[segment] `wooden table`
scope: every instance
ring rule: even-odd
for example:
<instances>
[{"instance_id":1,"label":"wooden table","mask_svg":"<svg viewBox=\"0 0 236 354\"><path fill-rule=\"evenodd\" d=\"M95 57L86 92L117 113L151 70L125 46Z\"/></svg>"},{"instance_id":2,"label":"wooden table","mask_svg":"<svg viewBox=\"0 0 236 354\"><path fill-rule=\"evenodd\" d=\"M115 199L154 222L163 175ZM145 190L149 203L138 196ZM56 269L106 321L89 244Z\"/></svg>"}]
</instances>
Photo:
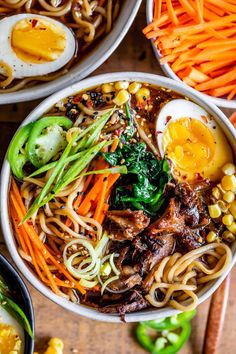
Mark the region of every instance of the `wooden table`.
<instances>
[{"instance_id":1,"label":"wooden table","mask_svg":"<svg viewBox=\"0 0 236 354\"><path fill-rule=\"evenodd\" d=\"M86 354L141 354L146 352L139 347L134 338L134 331L135 325L131 324L112 324L100 323L77 316L61 308L44 297L29 285L33 300L36 318L36 350L42 353L49 338L55 336L60 337L65 343L65 354L75 353ZM145 3L144 1L136 19L130 31L122 43L116 51L94 74L116 71L138 71L149 72L163 75L158 65L152 52L151 47L142 34L141 30L145 25ZM0 158L3 158L11 137L19 124L26 116L39 102L37 101L0 107L0 137L1 145ZM235 339L236 333L236 273L234 270L231 280L231 288L224 329L224 333L222 337L219 353L236 353L236 343ZM197 315L192 324L192 334L189 341L181 352L181 354L200 354L202 349L203 339L206 320L209 305L209 301L199 306ZM0 252L7 254L5 247L0 234Z\"/></svg>"}]
</instances>

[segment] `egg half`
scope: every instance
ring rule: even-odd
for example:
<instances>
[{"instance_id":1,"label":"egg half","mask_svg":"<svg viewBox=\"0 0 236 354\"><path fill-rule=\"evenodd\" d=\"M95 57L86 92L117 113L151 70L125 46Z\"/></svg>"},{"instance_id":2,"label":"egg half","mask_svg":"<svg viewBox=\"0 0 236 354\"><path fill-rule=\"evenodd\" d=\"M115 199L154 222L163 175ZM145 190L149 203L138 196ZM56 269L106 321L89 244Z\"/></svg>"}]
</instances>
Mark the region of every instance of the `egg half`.
<instances>
[{"instance_id":1,"label":"egg half","mask_svg":"<svg viewBox=\"0 0 236 354\"><path fill-rule=\"evenodd\" d=\"M222 175L221 167L228 162L233 162L233 156L231 148L224 134L218 125L202 107L186 99L176 99L169 102L163 106L158 115L156 125L158 145L161 155L171 160L173 167L173 174L178 180L187 181L191 181L208 178L212 181L217 181Z\"/></svg>"},{"instance_id":2,"label":"egg half","mask_svg":"<svg viewBox=\"0 0 236 354\"><path fill-rule=\"evenodd\" d=\"M17 347L17 353L23 354L24 352L24 333L23 329L14 318L10 316L8 312L7 312L0 306L0 353L6 353L6 348L9 348L14 346ZM4 335L5 334L8 339L7 343ZM17 341L16 336L20 338ZM4 342L1 341L1 339L3 340L4 338ZM11 333L11 335L10 335L6 333ZM1 331L3 331L2 333L1 335Z\"/></svg>"},{"instance_id":3,"label":"egg half","mask_svg":"<svg viewBox=\"0 0 236 354\"><path fill-rule=\"evenodd\" d=\"M60 22L47 17L31 14L21 14L7 17L0 21L1 46L0 53L0 73L9 77L9 69L13 77L18 79L28 77L45 75L56 71L64 66L74 55L76 46L75 41L75 37L70 29Z\"/></svg>"}]
</instances>

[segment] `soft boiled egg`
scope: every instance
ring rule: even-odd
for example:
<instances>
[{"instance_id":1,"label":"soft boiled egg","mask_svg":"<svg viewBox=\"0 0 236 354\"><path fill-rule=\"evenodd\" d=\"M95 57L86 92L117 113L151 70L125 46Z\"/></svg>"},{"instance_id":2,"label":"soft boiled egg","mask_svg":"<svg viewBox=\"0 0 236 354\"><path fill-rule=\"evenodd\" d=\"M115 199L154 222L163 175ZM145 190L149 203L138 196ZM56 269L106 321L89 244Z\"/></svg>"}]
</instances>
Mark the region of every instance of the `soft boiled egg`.
<instances>
[{"instance_id":1,"label":"soft boiled egg","mask_svg":"<svg viewBox=\"0 0 236 354\"><path fill-rule=\"evenodd\" d=\"M49 74L56 71L64 66L74 55L76 47L74 35L70 29L60 22L47 17L31 14L21 14L7 17L0 21L1 44L0 55L0 73L8 77L10 69L14 78L22 78Z\"/></svg>"},{"instance_id":2,"label":"soft boiled egg","mask_svg":"<svg viewBox=\"0 0 236 354\"><path fill-rule=\"evenodd\" d=\"M233 162L233 157L231 148L224 134L221 129L208 113L200 106L186 99L176 99L169 102L162 107L158 115L156 125L158 145L161 155L171 160L173 167L173 175L179 180L192 181L203 178L207 178L213 181L218 180L222 175L221 167L228 162Z\"/></svg>"},{"instance_id":3,"label":"soft boiled egg","mask_svg":"<svg viewBox=\"0 0 236 354\"><path fill-rule=\"evenodd\" d=\"M24 333L23 329L14 318L10 316L8 312L6 312L4 308L0 306L0 353L4 354L15 353L23 354L24 352Z\"/></svg>"}]
</instances>

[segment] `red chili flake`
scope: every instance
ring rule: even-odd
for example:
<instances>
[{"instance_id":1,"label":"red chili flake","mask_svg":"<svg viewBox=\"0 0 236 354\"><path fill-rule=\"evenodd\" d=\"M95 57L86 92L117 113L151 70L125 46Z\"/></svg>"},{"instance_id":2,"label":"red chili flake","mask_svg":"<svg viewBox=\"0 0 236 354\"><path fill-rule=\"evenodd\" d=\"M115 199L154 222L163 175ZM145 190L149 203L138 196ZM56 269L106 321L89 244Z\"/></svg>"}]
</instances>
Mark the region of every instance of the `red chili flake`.
<instances>
[{"instance_id":1,"label":"red chili flake","mask_svg":"<svg viewBox=\"0 0 236 354\"><path fill-rule=\"evenodd\" d=\"M117 135L119 138L121 134L121 130L120 129L116 129L114 132L114 135Z\"/></svg>"},{"instance_id":2,"label":"red chili flake","mask_svg":"<svg viewBox=\"0 0 236 354\"><path fill-rule=\"evenodd\" d=\"M200 173L195 173L195 177L197 181L198 180L199 182L199 180L203 180L203 178Z\"/></svg>"},{"instance_id":3,"label":"red chili flake","mask_svg":"<svg viewBox=\"0 0 236 354\"><path fill-rule=\"evenodd\" d=\"M172 118L172 116L167 116L166 119L166 123L164 124L167 124Z\"/></svg>"},{"instance_id":4,"label":"red chili flake","mask_svg":"<svg viewBox=\"0 0 236 354\"><path fill-rule=\"evenodd\" d=\"M91 108L93 108L93 102L91 100L87 100L86 103L86 107Z\"/></svg>"},{"instance_id":5,"label":"red chili flake","mask_svg":"<svg viewBox=\"0 0 236 354\"><path fill-rule=\"evenodd\" d=\"M34 19L32 21L32 28L36 27L36 26L38 22L38 20Z\"/></svg>"},{"instance_id":6,"label":"red chili flake","mask_svg":"<svg viewBox=\"0 0 236 354\"><path fill-rule=\"evenodd\" d=\"M156 130L155 135L163 134L163 132L161 131L157 131Z\"/></svg>"},{"instance_id":7,"label":"red chili flake","mask_svg":"<svg viewBox=\"0 0 236 354\"><path fill-rule=\"evenodd\" d=\"M73 99L73 103L83 102L82 101L83 99L81 95L76 95Z\"/></svg>"}]
</instances>

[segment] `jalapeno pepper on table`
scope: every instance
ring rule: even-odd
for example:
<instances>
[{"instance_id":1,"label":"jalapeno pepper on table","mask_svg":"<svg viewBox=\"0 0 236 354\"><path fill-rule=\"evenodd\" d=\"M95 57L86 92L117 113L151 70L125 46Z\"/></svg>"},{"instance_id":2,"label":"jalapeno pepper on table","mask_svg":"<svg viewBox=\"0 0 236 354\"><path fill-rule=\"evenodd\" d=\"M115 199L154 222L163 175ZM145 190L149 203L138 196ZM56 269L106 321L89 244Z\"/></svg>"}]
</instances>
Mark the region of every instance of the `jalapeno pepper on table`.
<instances>
[{"instance_id":1,"label":"jalapeno pepper on table","mask_svg":"<svg viewBox=\"0 0 236 354\"><path fill-rule=\"evenodd\" d=\"M190 336L191 330L190 320L195 316L196 312L195 310L191 311L158 320L146 321L138 324L136 331L136 335L137 339L141 346L145 348L149 352L153 354L175 354L179 352Z\"/></svg>"}]
</instances>

